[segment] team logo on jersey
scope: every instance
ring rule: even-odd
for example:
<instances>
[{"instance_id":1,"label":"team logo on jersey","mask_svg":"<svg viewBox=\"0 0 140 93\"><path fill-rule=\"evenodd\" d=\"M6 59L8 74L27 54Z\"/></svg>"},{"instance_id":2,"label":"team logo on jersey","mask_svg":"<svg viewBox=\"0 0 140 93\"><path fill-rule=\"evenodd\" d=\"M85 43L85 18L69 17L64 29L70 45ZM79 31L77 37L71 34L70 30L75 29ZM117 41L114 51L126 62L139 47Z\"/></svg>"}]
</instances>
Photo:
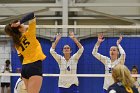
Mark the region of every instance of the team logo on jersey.
<instances>
[{"instance_id":1,"label":"team logo on jersey","mask_svg":"<svg viewBox=\"0 0 140 93\"><path fill-rule=\"evenodd\" d=\"M112 68L109 68L109 73L112 73Z\"/></svg>"},{"instance_id":2,"label":"team logo on jersey","mask_svg":"<svg viewBox=\"0 0 140 93\"><path fill-rule=\"evenodd\" d=\"M68 65L67 70L70 71L70 67Z\"/></svg>"}]
</instances>

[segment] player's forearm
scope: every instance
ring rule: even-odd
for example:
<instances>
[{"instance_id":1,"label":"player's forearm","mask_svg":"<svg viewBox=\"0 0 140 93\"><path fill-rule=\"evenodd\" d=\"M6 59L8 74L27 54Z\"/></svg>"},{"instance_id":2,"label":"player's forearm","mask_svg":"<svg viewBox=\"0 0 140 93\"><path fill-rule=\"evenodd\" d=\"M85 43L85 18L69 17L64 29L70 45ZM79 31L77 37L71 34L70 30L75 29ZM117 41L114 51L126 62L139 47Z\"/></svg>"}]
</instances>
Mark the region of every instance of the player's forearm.
<instances>
[{"instance_id":1,"label":"player's forearm","mask_svg":"<svg viewBox=\"0 0 140 93\"><path fill-rule=\"evenodd\" d=\"M92 53L95 57L96 56L98 52L98 49L100 44L97 42L94 47Z\"/></svg>"},{"instance_id":2,"label":"player's forearm","mask_svg":"<svg viewBox=\"0 0 140 93\"><path fill-rule=\"evenodd\" d=\"M32 12L30 13L29 13L23 17L20 21L20 25L21 24L30 20L34 18L34 13Z\"/></svg>"},{"instance_id":3,"label":"player's forearm","mask_svg":"<svg viewBox=\"0 0 140 93\"><path fill-rule=\"evenodd\" d=\"M78 48L82 48L82 46L80 42L78 41L76 37L72 37L72 39L76 44L78 47Z\"/></svg>"},{"instance_id":4,"label":"player's forearm","mask_svg":"<svg viewBox=\"0 0 140 93\"><path fill-rule=\"evenodd\" d=\"M55 49L57 44L58 44L59 40L60 39L56 39L55 42L52 43L52 48Z\"/></svg>"},{"instance_id":5,"label":"player's forearm","mask_svg":"<svg viewBox=\"0 0 140 93\"><path fill-rule=\"evenodd\" d=\"M123 49L119 43L118 47L120 54L120 58L119 59L122 65L123 64L125 63L126 54L124 50Z\"/></svg>"},{"instance_id":6,"label":"player's forearm","mask_svg":"<svg viewBox=\"0 0 140 93\"><path fill-rule=\"evenodd\" d=\"M100 46L101 42L97 41L95 45L98 46Z\"/></svg>"},{"instance_id":7,"label":"player's forearm","mask_svg":"<svg viewBox=\"0 0 140 93\"><path fill-rule=\"evenodd\" d=\"M125 52L121 45L119 44L118 43L118 47L120 54L125 54Z\"/></svg>"}]
</instances>

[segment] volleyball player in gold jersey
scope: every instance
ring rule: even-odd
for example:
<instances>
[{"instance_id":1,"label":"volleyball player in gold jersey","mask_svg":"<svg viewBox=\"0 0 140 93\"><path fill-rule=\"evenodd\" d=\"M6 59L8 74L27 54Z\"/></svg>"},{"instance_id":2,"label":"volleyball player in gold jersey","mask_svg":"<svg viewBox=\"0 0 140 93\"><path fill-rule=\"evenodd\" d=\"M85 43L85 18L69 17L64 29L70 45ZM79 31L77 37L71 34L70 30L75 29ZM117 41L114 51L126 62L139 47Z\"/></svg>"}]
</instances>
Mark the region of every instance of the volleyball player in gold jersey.
<instances>
[{"instance_id":1,"label":"volleyball player in gold jersey","mask_svg":"<svg viewBox=\"0 0 140 93\"><path fill-rule=\"evenodd\" d=\"M14 45L17 51L18 55L19 56L22 63L22 70L21 74L27 89L27 92L30 93L39 93L42 83L42 62L46 57L42 51L42 50L41 46L39 42L36 38L36 19L34 15L34 13L29 13L20 20L16 20L5 26L5 32L10 36L11 36L14 43ZM27 26L22 23L26 22L29 21L29 25Z\"/></svg>"}]
</instances>

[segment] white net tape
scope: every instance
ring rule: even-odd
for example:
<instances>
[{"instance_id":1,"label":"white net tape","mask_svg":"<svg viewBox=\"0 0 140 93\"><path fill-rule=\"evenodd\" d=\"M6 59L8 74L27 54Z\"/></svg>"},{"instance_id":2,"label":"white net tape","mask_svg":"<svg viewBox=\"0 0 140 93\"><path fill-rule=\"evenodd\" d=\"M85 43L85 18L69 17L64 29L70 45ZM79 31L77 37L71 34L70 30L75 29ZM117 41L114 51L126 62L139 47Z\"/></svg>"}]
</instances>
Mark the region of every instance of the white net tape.
<instances>
[{"instance_id":1,"label":"white net tape","mask_svg":"<svg viewBox=\"0 0 140 93\"><path fill-rule=\"evenodd\" d=\"M65 76L69 76L67 77L71 76L75 76L75 75L79 77L107 77L105 76L110 77L112 75L110 74L62 74L64 75L56 74L43 74L44 77L52 77ZM22 74L16 73L0 73L0 76L20 76ZM140 74L134 75L136 74L132 74L132 77L140 77Z\"/></svg>"},{"instance_id":2,"label":"white net tape","mask_svg":"<svg viewBox=\"0 0 140 93\"><path fill-rule=\"evenodd\" d=\"M140 28L140 25L37 25L37 28ZM6 26L4 25L0 25L0 28L4 28Z\"/></svg>"}]
</instances>

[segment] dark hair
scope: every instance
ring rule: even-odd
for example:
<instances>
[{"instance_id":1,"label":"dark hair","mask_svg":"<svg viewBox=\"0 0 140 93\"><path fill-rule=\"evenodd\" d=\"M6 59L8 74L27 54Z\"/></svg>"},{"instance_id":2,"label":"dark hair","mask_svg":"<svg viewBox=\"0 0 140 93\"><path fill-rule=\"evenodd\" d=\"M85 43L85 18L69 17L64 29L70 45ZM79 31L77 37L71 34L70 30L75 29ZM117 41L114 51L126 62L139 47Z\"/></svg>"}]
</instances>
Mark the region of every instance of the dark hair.
<instances>
[{"instance_id":1,"label":"dark hair","mask_svg":"<svg viewBox=\"0 0 140 93\"><path fill-rule=\"evenodd\" d=\"M135 64L134 66L133 64L132 69L136 69L138 73L138 68Z\"/></svg>"},{"instance_id":2,"label":"dark hair","mask_svg":"<svg viewBox=\"0 0 140 93\"><path fill-rule=\"evenodd\" d=\"M5 29L6 34L7 34L12 37L14 44L15 47L16 45L17 49L20 45L20 37L23 35L18 31L20 30L18 30L20 26L16 27L11 27L11 24L7 24L9 25L6 25L4 31ZM17 23L19 21L17 20L16 20L11 23Z\"/></svg>"},{"instance_id":3,"label":"dark hair","mask_svg":"<svg viewBox=\"0 0 140 93\"><path fill-rule=\"evenodd\" d=\"M6 64L10 64L10 60L6 60L5 62Z\"/></svg>"},{"instance_id":4,"label":"dark hair","mask_svg":"<svg viewBox=\"0 0 140 93\"><path fill-rule=\"evenodd\" d=\"M65 44L62 49L63 51L64 46L68 45L70 47L70 51L72 51L72 49L70 45L66 44Z\"/></svg>"},{"instance_id":5,"label":"dark hair","mask_svg":"<svg viewBox=\"0 0 140 93\"><path fill-rule=\"evenodd\" d=\"M6 63L6 67L8 67L10 64L10 60L6 60L5 63Z\"/></svg>"}]
</instances>

